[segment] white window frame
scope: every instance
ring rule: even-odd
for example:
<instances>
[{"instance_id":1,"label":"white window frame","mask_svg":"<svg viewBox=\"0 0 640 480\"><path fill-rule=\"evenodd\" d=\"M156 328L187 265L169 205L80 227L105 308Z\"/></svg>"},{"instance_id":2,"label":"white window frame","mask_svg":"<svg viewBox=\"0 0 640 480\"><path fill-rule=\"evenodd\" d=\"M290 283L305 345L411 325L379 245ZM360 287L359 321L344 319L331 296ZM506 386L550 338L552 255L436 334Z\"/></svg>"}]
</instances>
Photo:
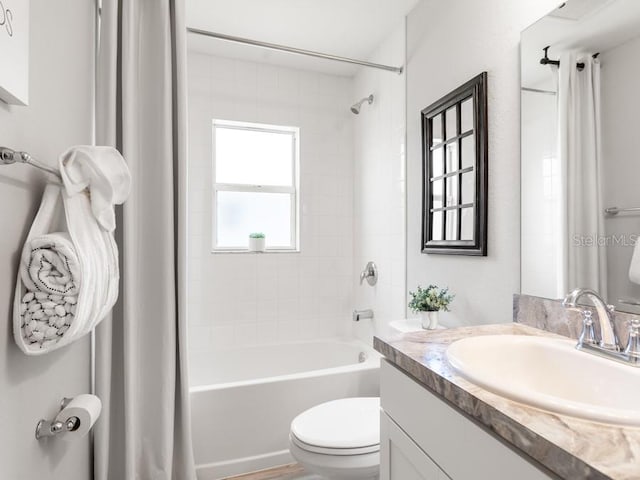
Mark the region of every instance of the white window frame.
<instances>
[{"instance_id":1,"label":"white window frame","mask_svg":"<svg viewBox=\"0 0 640 480\"><path fill-rule=\"evenodd\" d=\"M268 247L265 251L269 253L286 252L299 252L300 233L299 210L299 157L300 131L299 127L274 125L258 123L213 119L212 124L212 197L211 202L212 210L211 214L212 222L212 253L249 253L248 249L243 247L225 246L218 246L217 231L217 197L219 191L266 193L286 193L291 195L291 209L290 228L291 234L290 245L286 246ZM217 183L216 178L216 127L271 133L292 135L292 186L275 186Z\"/></svg>"}]
</instances>

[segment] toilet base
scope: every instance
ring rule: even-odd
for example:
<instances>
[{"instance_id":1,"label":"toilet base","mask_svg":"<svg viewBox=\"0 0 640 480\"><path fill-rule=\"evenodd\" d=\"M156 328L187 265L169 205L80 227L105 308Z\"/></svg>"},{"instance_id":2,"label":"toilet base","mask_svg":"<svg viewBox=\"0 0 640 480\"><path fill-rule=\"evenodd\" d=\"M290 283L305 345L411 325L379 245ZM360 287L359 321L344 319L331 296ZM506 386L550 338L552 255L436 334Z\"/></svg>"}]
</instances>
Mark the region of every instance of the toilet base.
<instances>
[{"instance_id":1,"label":"toilet base","mask_svg":"<svg viewBox=\"0 0 640 480\"><path fill-rule=\"evenodd\" d=\"M379 452L356 455L343 456L335 455L328 455L310 452L302 449L290 440L289 445L290 452L294 459L308 471L321 476L329 480L378 480L380 459Z\"/></svg>"}]
</instances>

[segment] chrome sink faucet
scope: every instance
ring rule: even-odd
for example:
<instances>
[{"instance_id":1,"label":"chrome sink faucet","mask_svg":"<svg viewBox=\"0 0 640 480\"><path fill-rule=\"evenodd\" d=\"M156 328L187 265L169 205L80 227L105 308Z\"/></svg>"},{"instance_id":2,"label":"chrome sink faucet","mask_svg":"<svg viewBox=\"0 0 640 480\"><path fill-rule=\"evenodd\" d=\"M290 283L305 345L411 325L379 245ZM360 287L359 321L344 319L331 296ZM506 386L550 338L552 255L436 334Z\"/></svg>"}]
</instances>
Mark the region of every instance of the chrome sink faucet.
<instances>
[{"instance_id":1,"label":"chrome sink faucet","mask_svg":"<svg viewBox=\"0 0 640 480\"><path fill-rule=\"evenodd\" d=\"M613 315L615 310L613 306L606 303L598 293L590 289L580 288L576 288L567 295L562 304L567 307L576 307L579 299L584 296L590 299L596 310L600 328L600 338L599 345L601 348L617 352L620 351L620 345L614 329Z\"/></svg>"},{"instance_id":2,"label":"chrome sink faucet","mask_svg":"<svg viewBox=\"0 0 640 480\"><path fill-rule=\"evenodd\" d=\"M596 309L600 330L600 340L598 341L593 325L592 312L586 309L582 311L583 319L583 327L576 348L605 358L636 367L640 367L640 319L635 319L629 322L629 335L625 349L621 351L620 343L616 334L614 324L614 307L607 304L598 293L590 289L578 288L569 293L563 301L563 306L575 308L579 299L584 296L590 299Z\"/></svg>"}]
</instances>

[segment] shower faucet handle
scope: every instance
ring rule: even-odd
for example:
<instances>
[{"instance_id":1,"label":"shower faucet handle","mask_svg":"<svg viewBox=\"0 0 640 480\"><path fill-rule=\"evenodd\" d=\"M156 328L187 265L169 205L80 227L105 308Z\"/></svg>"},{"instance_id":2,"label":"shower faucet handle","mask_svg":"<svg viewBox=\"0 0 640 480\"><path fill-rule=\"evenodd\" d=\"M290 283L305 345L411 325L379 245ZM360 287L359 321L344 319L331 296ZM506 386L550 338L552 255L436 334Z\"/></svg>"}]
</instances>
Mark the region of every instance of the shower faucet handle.
<instances>
[{"instance_id":1,"label":"shower faucet handle","mask_svg":"<svg viewBox=\"0 0 640 480\"><path fill-rule=\"evenodd\" d=\"M366 265L364 269L360 274L360 284L361 286L366 278L368 285L373 286L377 283L378 275L377 268L374 262L370 261Z\"/></svg>"}]
</instances>

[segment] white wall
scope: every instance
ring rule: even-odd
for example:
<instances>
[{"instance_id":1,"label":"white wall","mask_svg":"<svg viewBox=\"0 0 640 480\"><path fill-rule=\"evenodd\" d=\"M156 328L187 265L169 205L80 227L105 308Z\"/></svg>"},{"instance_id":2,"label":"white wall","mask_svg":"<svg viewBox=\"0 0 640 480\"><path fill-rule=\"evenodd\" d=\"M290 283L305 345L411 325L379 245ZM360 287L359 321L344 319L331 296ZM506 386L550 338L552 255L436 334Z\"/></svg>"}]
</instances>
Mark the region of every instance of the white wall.
<instances>
[{"instance_id":1,"label":"white wall","mask_svg":"<svg viewBox=\"0 0 640 480\"><path fill-rule=\"evenodd\" d=\"M189 269L189 297L190 353L211 349L336 336L348 328L352 305L353 251L353 174L352 115L348 109L352 102L352 81L347 78L191 53L189 57ZM300 253L231 254L211 253L211 121L215 118L300 127L301 249Z\"/></svg>"},{"instance_id":2,"label":"white wall","mask_svg":"<svg viewBox=\"0 0 640 480\"><path fill-rule=\"evenodd\" d=\"M603 173L604 180L603 195L604 206L633 207L640 206L640 197L638 193L638 153L640 149L640 137L637 131L640 96L637 81L640 76L640 64L630 59L637 59L640 54L640 37L600 54L601 66L602 122L602 145L603 161L606 166ZM628 271L633 250L632 243L640 232L640 218L636 215L622 214L615 217L606 217L605 226L607 237L623 240L618 244L611 244L607 249L608 300L624 311L639 311L628 305L619 305L617 300L623 298L640 299L640 286L631 283L628 278Z\"/></svg>"},{"instance_id":3,"label":"white wall","mask_svg":"<svg viewBox=\"0 0 640 480\"><path fill-rule=\"evenodd\" d=\"M457 296L452 306L454 312L443 317L443 322L466 324L508 322L512 320L512 294L520 289L520 199L519 176L520 169L519 132L519 37L522 30L557 6L557 0L494 0L487 2L472 0L424 0L408 15L407 34L407 192L408 196L407 213L407 278L409 291L419 284L433 283L450 287ZM421 204L421 165L420 110L483 71L488 71L489 167L488 257L472 257L420 254Z\"/></svg>"},{"instance_id":4,"label":"white wall","mask_svg":"<svg viewBox=\"0 0 640 480\"><path fill-rule=\"evenodd\" d=\"M370 341L371 334L383 332L387 322L404 318L405 306L405 138L405 76L369 68L362 68L355 77L352 98L354 102L372 93L375 97L372 105L364 104L359 115L354 116L355 167L354 174L354 309L374 309L374 321L365 320L353 325L356 335ZM405 60L405 30L403 21L370 57L370 61L392 65L403 65ZM379 281L373 288L366 281L359 285L359 274L368 261L374 261L378 267Z\"/></svg>"},{"instance_id":5,"label":"white wall","mask_svg":"<svg viewBox=\"0 0 640 480\"><path fill-rule=\"evenodd\" d=\"M68 444L59 441L37 442L34 437L36 422L42 417L53 418L63 397L90 392L89 365L90 353L88 337L64 349L36 358L26 356L15 346L11 332L13 296L19 253L40 200L45 178L43 173L22 165L0 167L0 216L2 224L0 239L0 302L4 326L0 330L0 477L9 480L31 480L39 478L75 480L88 480L90 476L89 437ZM91 99L93 44L93 3L83 0L56 2L48 0L32 0L30 19L30 107L13 107L0 102L0 144L29 152L46 163L54 164L59 153L71 145L91 143Z\"/></svg>"}]
</instances>

